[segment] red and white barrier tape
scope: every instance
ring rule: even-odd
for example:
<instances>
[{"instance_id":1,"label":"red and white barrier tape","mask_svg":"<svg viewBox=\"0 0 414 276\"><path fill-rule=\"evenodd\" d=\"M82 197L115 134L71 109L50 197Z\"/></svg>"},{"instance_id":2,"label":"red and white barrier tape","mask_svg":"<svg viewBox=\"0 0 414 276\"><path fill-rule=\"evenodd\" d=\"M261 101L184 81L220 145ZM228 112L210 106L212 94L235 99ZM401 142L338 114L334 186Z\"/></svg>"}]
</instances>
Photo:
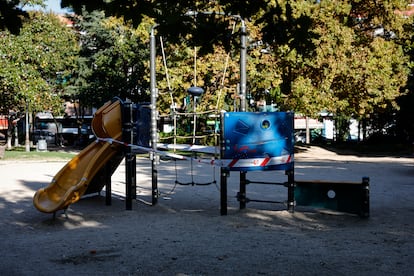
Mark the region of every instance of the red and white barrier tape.
<instances>
[{"instance_id":1,"label":"red and white barrier tape","mask_svg":"<svg viewBox=\"0 0 414 276\"><path fill-rule=\"evenodd\" d=\"M145 152L151 152L156 153L163 156L167 156L173 158L181 160L190 160L194 161L198 163L208 164L213 166L222 167L226 167L236 169L236 168L257 167L263 167L279 165L288 164L293 162L293 155L289 154L274 157L254 158L240 159L236 158L232 159L205 159L189 157L173 153L163 151L155 150L151 148L130 144L117 140L110 138L97 138L97 141L101 141L111 143L116 143L127 147L131 147L132 149L141 150Z\"/></svg>"}]
</instances>

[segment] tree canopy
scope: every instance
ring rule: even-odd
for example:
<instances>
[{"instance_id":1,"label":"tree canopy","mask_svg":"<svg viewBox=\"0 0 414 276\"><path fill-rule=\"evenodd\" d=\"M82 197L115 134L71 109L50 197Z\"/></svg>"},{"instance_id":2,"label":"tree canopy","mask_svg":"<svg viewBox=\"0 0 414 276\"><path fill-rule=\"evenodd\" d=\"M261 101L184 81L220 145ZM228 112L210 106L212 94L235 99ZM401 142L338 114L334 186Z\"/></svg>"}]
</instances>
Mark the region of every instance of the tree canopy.
<instances>
[{"instance_id":1,"label":"tree canopy","mask_svg":"<svg viewBox=\"0 0 414 276\"><path fill-rule=\"evenodd\" d=\"M95 11L90 13L84 12L82 16L76 19L76 27L80 33L80 41L81 47L79 59L79 69L77 73L77 97L85 104L89 106L100 106L106 101L116 96L124 98L128 98L135 101L145 101L146 97L146 93L149 87L146 75L148 75L148 56L149 49L146 43L149 36L147 30L148 24L142 23L139 28L134 28L132 25L120 18L110 17L105 17L103 12Z\"/></svg>"},{"instance_id":2,"label":"tree canopy","mask_svg":"<svg viewBox=\"0 0 414 276\"><path fill-rule=\"evenodd\" d=\"M257 100L265 95L281 110L291 110L313 117L323 110L338 116L352 117L370 123L380 130L385 127L373 121L393 120L389 116L405 105L401 97L412 98L412 86L406 84L412 74L413 50L413 17L405 16L403 12L410 1L398 0L373 1L351 0L344 1L266 0L242 1L220 0L216 1L158 0L137 1L99 0L87 1L61 0L62 7L70 7L78 14L81 48L77 73L70 76L76 80L76 94L85 102L96 105L115 95L124 96L139 100L145 98L145 91L148 86L148 30L152 24L158 23L157 34L165 43L166 65L164 69L162 57L158 56L158 77L161 90L162 111L168 112L171 95L179 102L183 101L188 87L192 85L202 86L206 89L201 107L209 109L219 102L229 109L237 94L237 82L240 73L238 66L239 28L233 28L234 19L245 21L249 31L248 54L248 95ZM52 67L48 78L41 67L33 67L33 77L30 82L51 78L52 72L68 71ZM15 90L7 88L4 98L22 94L29 90L17 85ZM20 67L24 72L14 74L16 79L24 78L32 61L22 60ZM2 34L2 39L11 46L16 38L6 29ZM49 82L38 81L37 88L31 91L45 91ZM197 55L197 77L194 77L193 54ZM13 68L3 70L4 75L12 75ZM171 78L168 84L165 77L166 67Z\"/></svg>"},{"instance_id":3,"label":"tree canopy","mask_svg":"<svg viewBox=\"0 0 414 276\"><path fill-rule=\"evenodd\" d=\"M65 94L65 90L68 84L65 80L75 72L78 49L76 34L62 23L56 15L37 12L30 12L27 18L23 19L20 34L13 34L6 30L0 32L0 56L2 63L0 70L0 87L1 93L0 108L2 112L7 113L9 109L24 110L27 103L32 111L57 111L62 110L62 101L61 96Z\"/></svg>"}]
</instances>

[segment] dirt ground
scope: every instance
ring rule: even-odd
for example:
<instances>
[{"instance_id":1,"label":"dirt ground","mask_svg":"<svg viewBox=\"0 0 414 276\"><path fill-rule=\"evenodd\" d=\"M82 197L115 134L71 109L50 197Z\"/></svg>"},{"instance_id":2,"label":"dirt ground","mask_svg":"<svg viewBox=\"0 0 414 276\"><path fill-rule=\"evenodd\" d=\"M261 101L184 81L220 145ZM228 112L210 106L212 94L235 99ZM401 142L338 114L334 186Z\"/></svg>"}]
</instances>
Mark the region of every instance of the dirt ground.
<instances>
[{"instance_id":1,"label":"dirt ground","mask_svg":"<svg viewBox=\"0 0 414 276\"><path fill-rule=\"evenodd\" d=\"M85 198L70 207L66 217L60 212L54 221L52 215L38 212L32 204L32 197L36 190L47 185L65 162L13 161L0 160L0 270L2 275L285 275L408 275L414 272L414 160L413 156L401 157L360 157L352 155L341 155L316 147L310 147L295 155L295 179L300 180L360 181L365 176L370 177L370 217L365 219L352 215L325 210L298 207L294 213L287 212L284 204L266 203L248 203L246 209L240 210L235 196L238 190L238 174L232 172L229 179L228 196L228 216L220 216L219 177L218 169L204 165L193 165L193 180L190 173L190 164L186 161L161 161L159 173L159 186L162 193L157 206L148 206L151 182L150 163L145 159L137 159L138 200L133 202L133 210L126 211L123 196L125 188L125 168L122 163L112 178L113 197L111 206L105 206L105 196L93 196ZM282 186L248 185L247 197L265 200L287 200L287 190ZM266 172L248 172L248 178L253 180L286 181L286 177L282 171ZM206 186L175 185L176 176L180 182L207 182L216 179L218 183Z\"/></svg>"}]
</instances>

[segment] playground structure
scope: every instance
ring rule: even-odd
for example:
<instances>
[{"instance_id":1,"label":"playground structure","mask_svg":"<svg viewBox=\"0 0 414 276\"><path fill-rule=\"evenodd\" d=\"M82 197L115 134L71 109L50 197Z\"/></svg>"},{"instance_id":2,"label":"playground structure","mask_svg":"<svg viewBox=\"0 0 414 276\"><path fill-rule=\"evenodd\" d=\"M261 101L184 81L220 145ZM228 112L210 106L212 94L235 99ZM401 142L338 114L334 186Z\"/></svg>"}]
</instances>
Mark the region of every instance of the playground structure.
<instances>
[{"instance_id":1,"label":"playground structure","mask_svg":"<svg viewBox=\"0 0 414 276\"><path fill-rule=\"evenodd\" d=\"M197 162L220 168L220 215L227 215L227 179L232 170L240 173L240 184L237 198L240 203L240 209L244 209L249 201L270 202L257 199L247 198L246 185L251 184L281 185L287 187L287 196L286 205L288 210L293 212L296 205L322 207L357 214L363 217L369 217L369 179L365 178L359 183L296 181L294 175L294 115L290 112L246 112L246 33L244 21L238 17L241 23L240 78L240 112L222 112L220 116L220 132L219 159L197 159ZM150 42L150 76L151 102L147 104L137 104L126 100L116 99L107 103L97 111L92 122L92 128L97 140L82 151L62 168L54 178L49 186L36 192L33 201L36 208L42 212L55 214L58 210L65 210L85 194L99 192L105 187L107 204L111 204L111 175L124 157L125 159L126 183L125 194L126 210L132 210L132 200L136 199L136 153L148 152L151 163L151 191L152 205L157 204L159 195L158 186L158 169L160 156L165 155L178 159L195 159L173 153L159 150L157 98L158 90L156 83L156 59L155 26L151 29ZM282 183L264 182L256 182L247 179L247 172L256 170L269 171L284 171L288 181ZM202 95L202 88L192 87L188 92L194 97ZM194 130L197 117L194 106ZM193 144L189 151L198 151Z\"/></svg>"},{"instance_id":2,"label":"playground structure","mask_svg":"<svg viewBox=\"0 0 414 276\"><path fill-rule=\"evenodd\" d=\"M246 208L248 202L260 202L285 203L288 210L293 212L296 206L309 206L320 207L357 214L363 217L369 217L369 179L365 178L359 183L308 181L294 181L294 170L293 113L287 112L224 112L221 117L220 152L220 159L197 159L197 163L203 163L207 166L215 166L220 168L220 214L227 215L227 178L231 172L240 172L240 187L236 197L240 203L240 209ZM153 150L149 146L150 134L148 127L150 107L116 99L107 103L98 110L92 122L92 127L97 139L66 164L56 175L49 186L36 192L33 201L38 210L47 213L55 213L59 210L63 210L80 199L82 195L99 192L105 187L107 204L111 204L111 175L125 156L126 182L125 202L127 211L132 209L132 200L136 199L136 153L149 152L151 160L156 160L161 154L180 159L193 159L166 151ZM251 184L283 185L288 189L286 202L267 201L247 198L246 187ZM248 171L284 171L287 176L287 181L282 183L266 182L257 182L247 179ZM152 204L156 205L159 196L157 178L158 162L152 169Z\"/></svg>"}]
</instances>

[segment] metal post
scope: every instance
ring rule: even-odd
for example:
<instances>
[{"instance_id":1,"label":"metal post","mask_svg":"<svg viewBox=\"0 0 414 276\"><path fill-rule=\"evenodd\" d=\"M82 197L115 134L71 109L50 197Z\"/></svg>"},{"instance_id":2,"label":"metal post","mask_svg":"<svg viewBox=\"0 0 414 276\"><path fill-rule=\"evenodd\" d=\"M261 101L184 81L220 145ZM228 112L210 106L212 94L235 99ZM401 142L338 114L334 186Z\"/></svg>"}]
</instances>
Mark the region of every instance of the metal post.
<instances>
[{"instance_id":1,"label":"metal post","mask_svg":"<svg viewBox=\"0 0 414 276\"><path fill-rule=\"evenodd\" d=\"M111 183L112 165L112 161L108 161L106 165L104 167L104 173L103 180L105 183L105 202L107 206L110 206L112 202L111 191Z\"/></svg>"},{"instance_id":2,"label":"metal post","mask_svg":"<svg viewBox=\"0 0 414 276\"><path fill-rule=\"evenodd\" d=\"M247 44L247 37L246 28L244 20L240 18L241 22L241 33L240 40L241 40L240 59L240 111L245 113L246 109L246 82L247 84L246 75L246 66ZM246 172L240 171L240 189L239 193L240 209L244 209L246 206Z\"/></svg>"},{"instance_id":3,"label":"metal post","mask_svg":"<svg viewBox=\"0 0 414 276\"><path fill-rule=\"evenodd\" d=\"M220 167L220 211L221 215L227 215L227 181L228 173L229 173L227 169L223 167ZM224 158L225 150L225 145L224 128L225 130L224 123L224 114L222 111L221 115L220 134L220 158L222 159Z\"/></svg>"},{"instance_id":4,"label":"metal post","mask_svg":"<svg viewBox=\"0 0 414 276\"><path fill-rule=\"evenodd\" d=\"M246 88L247 79L246 76L246 67L247 45L247 36L245 23L243 19L240 19L242 24L241 29L241 35L240 39L241 39L240 60L240 111L245 113L246 109L246 93L247 95Z\"/></svg>"},{"instance_id":5,"label":"metal post","mask_svg":"<svg viewBox=\"0 0 414 276\"><path fill-rule=\"evenodd\" d=\"M155 152L157 148L157 106L156 108L158 92L156 85L156 43L154 31L158 24L156 24L151 28L150 41L150 78L151 100L151 144L153 151L150 155L151 160L152 164L152 203L153 205L157 204L158 195L157 174L157 160Z\"/></svg>"},{"instance_id":6,"label":"metal post","mask_svg":"<svg viewBox=\"0 0 414 276\"><path fill-rule=\"evenodd\" d=\"M247 177L247 172L243 171L240 171L240 184L239 189L238 198L240 205L240 209L245 209L246 207L246 186L247 182L246 175Z\"/></svg>"},{"instance_id":7,"label":"metal post","mask_svg":"<svg viewBox=\"0 0 414 276\"><path fill-rule=\"evenodd\" d=\"M130 146L131 156L131 163L132 161L131 168L131 175L132 179L131 188L131 198L135 200L137 198L136 195L136 166L136 154L132 153L132 149ZM131 102L130 106L129 107L129 114L131 131L130 134L130 143L132 144L136 144L136 132L135 117L136 117L134 113L135 107L135 105Z\"/></svg>"},{"instance_id":8,"label":"metal post","mask_svg":"<svg viewBox=\"0 0 414 276\"><path fill-rule=\"evenodd\" d=\"M133 154L131 162L132 162L132 178L133 176L132 183L132 188L131 192L132 196L132 199L136 200L137 198L137 184L136 186L137 181L136 174L137 174L136 167L136 156L137 155Z\"/></svg>"},{"instance_id":9,"label":"metal post","mask_svg":"<svg viewBox=\"0 0 414 276\"><path fill-rule=\"evenodd\" d=\"M132 153L132 147L126 147L125 152L126 187L126 210L132 210L132 202L134 186L135 176L133 175L134 169L133 167L135 163L134 160L136 155ZM123 135L122 135L124 143L130 144L132 141L132 133L133 135L131 112L132 103L128 100L125 100L123 108Z\"/></svg>"},{"instance_id":10,"label":"metal post","mask_svg":"<svg viewBox=\"0 0 414 276\"><path fill-rule=\"evenodd\" d=\"M193 133L192 144L195 145L196 143L196 122L197 118L196 111L196 105L197 97L195 96L193 96Z\"/></svg>"},{"instance_id":11,"label":"metal post","mask_svg":"<svg viewBox=\"0 0 414 276\"><path fill-rule=\"evenodd\" d=\"M126 210L132 210L132 202L133 194L132 196L133 186L133 174L132 176L133 168L133 158L135 155L131 153L129 148L126 154L125 158L126 168Z\"/></svg>"},{"instance_id":12,"label":"metal post","mask_svg":"<svg viewBox=\"0 0 414 276\"><path fill-rule=\"evenodd\" d=\"M363 177L362 180L363 190L362 194L363 193L362 205L360 217L368 218L370 214L369 193L369 186L370 178L368 177Z\"/></svg>"},{"instance_id":13,"label":"metal post","mask_svg":"<svg viewBox=\"0 0 414 276\"><path fill-rule=\"evenodd\" d=\"M291 212L294 212L295 204L295 197L294 193L295 187L294 174L294 170L293 168L288 170L284 173L286 173L288 177L287 189L288 187L288 195L287 210Z\"/></svg>"},{"instance_id":14,"label":"metal post","mask_svg":"<svg viewBox=\"0 0 414 276\"><path fill-rule=\"evenodd\" d=\"M220 180L220 211L221 215L227 215L227 181L228 171L224 168L220 168L220 175L221 173Z\"/></svg>"}]
</instances>

